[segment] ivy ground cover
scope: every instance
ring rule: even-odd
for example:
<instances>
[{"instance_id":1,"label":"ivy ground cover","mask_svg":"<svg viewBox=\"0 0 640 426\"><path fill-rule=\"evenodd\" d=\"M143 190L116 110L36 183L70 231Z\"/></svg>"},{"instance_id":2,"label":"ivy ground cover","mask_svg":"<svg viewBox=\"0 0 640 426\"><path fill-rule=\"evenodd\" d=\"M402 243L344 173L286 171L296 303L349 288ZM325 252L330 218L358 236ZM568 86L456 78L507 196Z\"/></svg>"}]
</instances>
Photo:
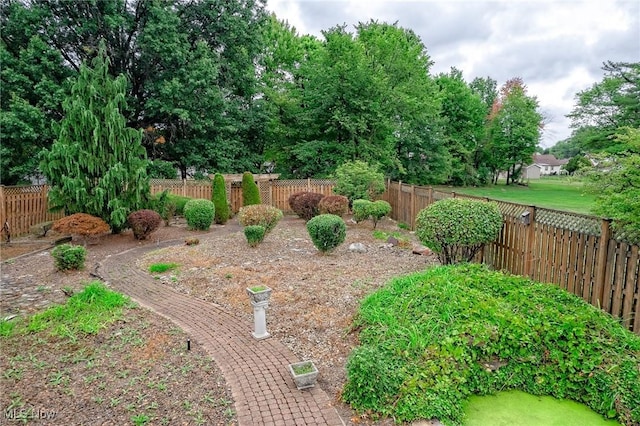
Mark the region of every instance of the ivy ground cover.
<instances>
[{"instance_id":1,"label":"ivy ground cover","mask_svg":"<svg viewBox=\"0 0 640 426\"><path fill-rule=\"evenodd\" d=\"M348 379L342 396L356 409L368 413L392 416L398 421L436 418L447 424L462 424L464 420L463 402L472 394L483 395L512 389L581 402L606 417L631 425L640 423L640 338L624 329L611 317L570 294L553 286L488 270L483 265L462 265L436 268L395 279L363 301L354 324L359 331L360 345L351 353L347 366Z\"/></svg>"}]
</instances>

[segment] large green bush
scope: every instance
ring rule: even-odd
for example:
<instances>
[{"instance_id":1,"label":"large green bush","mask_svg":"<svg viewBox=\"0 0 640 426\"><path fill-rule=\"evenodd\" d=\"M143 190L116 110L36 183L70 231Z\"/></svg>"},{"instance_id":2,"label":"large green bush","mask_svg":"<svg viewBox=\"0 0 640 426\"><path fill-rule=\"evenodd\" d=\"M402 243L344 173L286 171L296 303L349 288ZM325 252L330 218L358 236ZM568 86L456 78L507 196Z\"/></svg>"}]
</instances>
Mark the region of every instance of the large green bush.
<instances>
[{"instance_id":1,"label":"large green bush","mask_svg":"<svg viewBox=\"0 0 640 426\"><path fill-rule=\"evenodd\" d=\"M258 186L257 185L254 180L253 174L249 172L244 172L242 179L242 194L243 206L245 206L261 204L261 200Z\"/></svg>"},{"instance_id":2,"label":"large green bush","mask_svg":"<svg viewBox=\"0 0 640 426\"><path fill-rule=\"evenodd\" d=\"M352 207L353 219L357 224L369 218L369 214L371 201L363 199L358 199L353 200Z\"/></svg>"},{"instance_id":3,"label":"large green bush","mask_svg":"<svg viewBox=\"0 0 640 426\"><path fill-rule=\"evenodd\" d=\"M438 201L419 212L416 221L416 234L422 243L434 251L442 264L452 264L471 261L475 255L484 244L494 241L498 236L503 224L502 216L496 204L475 200L451 198Z\"/></svg>"},{"instance_id":4,"label":"large green bush","mask_svg":"<svg viewBox=\"0 0 640 426\"><path fill-rule=\"evenodd\" d=\"M62 271L65 270L74 270L81 269L84 267L87 251L84 247L70 244L61 244L54 248L51 253L54 259L54 263L57 269Z\"/></svg>"},{"instance_id":5,"label":"large green bush","mask_svg":"<svg viewBox=\"0 0 640 426\"><path fill-rule=\"evenodd\" d=\"M383 193L385 189L384 178L383 173L378 171L377 167L368 164L359 160L345 163L336 169L334 176L336 182L333 191L337 194L346 196L351 203L357 199L374 200L376 196Z\"/></svg>"},{"instance_id":6,"label":"large green bush","mask_svg":"<svg viewBox=\"0 0 640 426\"><path fill-rule=\"evenodd\" d=\"M259 225L265 228L265 235L271 232L283 216L282 211L274 207L260 204L255 205L251 205L244 207L242 207L238 213L238 221L243 226Z\"/></svg>"},{"instance_id":7,"label":"large green bush","mask_svg":"<svg viewBox=\"0 0 640 426\"><path fill-rule=\"evenodd\" d=\"M353 327L359 331L360 346L351 352L347 365L347 381L342 396L358 411L391 416L398 422L435 418L447 424L462 424L464 419L463 402L468 396L490 394L501 390L514 389L537 395L549 395L561 399L567 398L585 404L597 412L628 425L640 424L640 338L623 328L616 319L569 293L552 285L533 282L528 279L488 270L484 265L466 264L441 267L395 279L362 302Z\"/></svg>"},{"instance_id":8,"label":"large green bush","mask_svg":"<svg viewBox=\"0 0 640 426\"><path fill-rule=\"evenodd\" d=\"M323 253L329 252L333 250L338 246L343 243L346 237L346 226L341 217L330 214L324 214L316 216L307 222L307 230L315 247Z\"/></svg>"},{"instance_id":9,"label":"large green bush","mask_svg":"<svg viewBox=\"0 0 640 426\"><path fill-rule=\"evenodd\" d=\"M208 230L214 218L215 212L215 206L210 200L202 199L192 199L185 204L184 211L184 215L188 225L191 229L200 230Z\"/></svg>"},{"instance_id":10,"label":"large green bush","mask_svg":"<svg viewBox=\"0 0 640 426\"><path fill-rule=\"evenodd\" d=\"M215 207L215 213L214 220L216 224L225 224L228 220L230 216L230 210L227 198L226 186L224 178L220 173L216 173L213 182L212 200Z\"/></svg>"}]
</instances>

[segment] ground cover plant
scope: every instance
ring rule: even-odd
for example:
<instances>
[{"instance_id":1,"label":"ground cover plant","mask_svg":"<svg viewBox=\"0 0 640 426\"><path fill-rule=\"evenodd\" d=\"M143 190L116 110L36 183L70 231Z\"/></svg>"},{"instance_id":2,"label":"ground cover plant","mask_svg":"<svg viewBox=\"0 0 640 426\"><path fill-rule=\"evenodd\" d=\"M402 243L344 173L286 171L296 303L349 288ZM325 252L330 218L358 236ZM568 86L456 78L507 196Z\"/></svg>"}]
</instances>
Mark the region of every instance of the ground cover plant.
<instances>
[{"instance_id":1,"label":"ground cover plant","mask_svg":"<svg viewBox=\"0 0 640 426\"><path fill-rule=\"evenodd\" d=\"M358 329L361 346L353 351L347 364L348 379L342 397L360 411L392 416L399 422L422 418L436 418L449 424L461 424L464 419L462 402L472 394L485 394L512 389L581 402L602 415L629 425L640 423L640 338L625 329L611 317L576 297L551 285L532 282L524 278L490 271L481 265L464 265L433 268L424 272L393 279L384 288L369 296L362 302L354 327Z\"/></svg>"},{"instance_id":2,"label":"ground cover plant","mask_svg":"<svg viewBox=\"0 0 640 426\"><path fill-rule=\"evenodd\" d=\"M220 371L197 343L192 341L190 351L186 347L186 335L166 320L132 304L127 297L109 290L101 282L93 282L61 304L20 320L0 321L0 387L6 392L0 392L0 402L6 420L27 423L45 420L54 424L101 424L105 422L116 424L196 424L236 424L233 402Z\"/></svg>"}]
</instances>

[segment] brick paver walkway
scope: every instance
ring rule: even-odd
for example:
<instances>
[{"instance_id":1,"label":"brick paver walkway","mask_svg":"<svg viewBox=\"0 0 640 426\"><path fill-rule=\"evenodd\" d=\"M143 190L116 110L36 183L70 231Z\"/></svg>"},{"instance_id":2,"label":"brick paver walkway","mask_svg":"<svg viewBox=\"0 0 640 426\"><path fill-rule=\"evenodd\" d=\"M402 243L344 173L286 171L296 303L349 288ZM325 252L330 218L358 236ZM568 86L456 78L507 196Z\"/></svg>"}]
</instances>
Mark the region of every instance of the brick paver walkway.
<instances>
[{"instance_id":1,"label":"brick paver walkway","mask_svg":"<svg viewBox=\"0 0 640 426\"><path fill-rule=\"evenodd\" d=\"M134 260L148 251L159 248L154 245L134 249L108 257L97 265L96 274L114 289L128 295L140 304L168 318L184 330L207 350L221 369L232 392L239 426L300 425L344 425L326 393L318 387L301 391L296 389L287 369L287 364L300 361L289 349L273 337L259 341L250 336L254 324L226 311L218 305L178 293L169 287L160 285L149 275L135 267ZM183 242L161 242L164 247Z\"/></svg>"}]
</instances>

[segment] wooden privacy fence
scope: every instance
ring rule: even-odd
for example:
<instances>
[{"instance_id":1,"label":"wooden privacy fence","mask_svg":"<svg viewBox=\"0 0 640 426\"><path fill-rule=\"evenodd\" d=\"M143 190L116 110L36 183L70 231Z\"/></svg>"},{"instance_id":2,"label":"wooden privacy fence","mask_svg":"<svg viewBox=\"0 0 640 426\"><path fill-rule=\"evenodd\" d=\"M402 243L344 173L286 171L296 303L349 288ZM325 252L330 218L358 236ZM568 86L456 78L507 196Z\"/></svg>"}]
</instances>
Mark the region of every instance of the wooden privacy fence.
<instances>
[{"instance_id":1,"label":"wooden privacy fence","mask_svg":"<svg viewBox=\"0 0 640 426\"><path fill-rule=\"evenodd\" d=\"M276 207L286 213L293 213L288 204L288 197L295 192L304 191L321 193L325 195L332 195L334 182L329 180L312 179L294 180L282 180L270 178L269 175L257 175L253 178L257 181L262 203ZM151 179L151 193L155 194L167 190L174 194L194 198L212 199L212 183L208 181L188 181ZM231 209L235 215L242 206L241 175L231 175L231 177L225 176L227 196Z\"/></svg>"},{"instance_id":2,"label":"wooden privacy fence","mask_svg":"<svg viewBox=\"0 0 640 426\"><path fill-rule=\"evenodd\" d=\"M28 233L31 226L43 222L55 220L64 216L64 212L59 212L53 213L48 210L48 191L49 189L47 185L15 186L7 187L0 184L0 227L3 227L2 239L7 239L7 234L3 226L8 227L11 236L15 236Z\"/></svg>"},{"instance_id":3,"label":"wooden privacy fence","mask_svg":"<svg viewBox=\"0 0 640 426\"><path fill-rule=\"evenodd\" d=\"M610 222L596 217L499 201L495 201L503 215L504 225L497 240L485 247L475 259L499 270L504 270L510 273L527 276L536 281L552 283L582 298L586 301L620 319L621 323L636 334L640 334L640 258L638 246L615 237L610 230ZM454 197L493 201L488 199L434 190L430 187L415 186L389 181L383 198L391 204L393 218L414 228L416 215L422 209L439 200Z\"/></svg>"}]
</instances>

